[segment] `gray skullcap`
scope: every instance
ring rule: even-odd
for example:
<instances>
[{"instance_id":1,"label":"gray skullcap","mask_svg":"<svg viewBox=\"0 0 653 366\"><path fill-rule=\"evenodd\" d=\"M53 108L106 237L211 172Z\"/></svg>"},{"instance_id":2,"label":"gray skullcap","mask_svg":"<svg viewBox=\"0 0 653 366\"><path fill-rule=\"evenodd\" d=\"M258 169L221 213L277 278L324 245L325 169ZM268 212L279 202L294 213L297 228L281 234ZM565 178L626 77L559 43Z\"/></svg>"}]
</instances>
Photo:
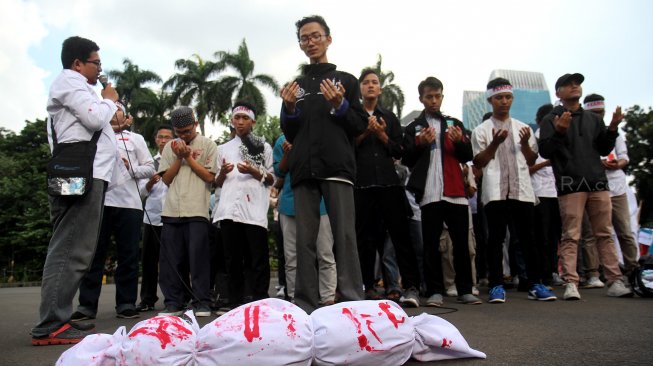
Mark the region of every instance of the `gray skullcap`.
<instances>
[{"instance_id":1,"label":"gray skullcap","mask_svg":"<svg viewBox=\"0 0 653 366\"><path fill-rule=\"evenodd\" d=\"M176 128L180 128L185 127L192 124L196 122L192 108L186 106L182 106L172 111L170 115L171 119L172 126Z\"/></svg>"}]
</instances>

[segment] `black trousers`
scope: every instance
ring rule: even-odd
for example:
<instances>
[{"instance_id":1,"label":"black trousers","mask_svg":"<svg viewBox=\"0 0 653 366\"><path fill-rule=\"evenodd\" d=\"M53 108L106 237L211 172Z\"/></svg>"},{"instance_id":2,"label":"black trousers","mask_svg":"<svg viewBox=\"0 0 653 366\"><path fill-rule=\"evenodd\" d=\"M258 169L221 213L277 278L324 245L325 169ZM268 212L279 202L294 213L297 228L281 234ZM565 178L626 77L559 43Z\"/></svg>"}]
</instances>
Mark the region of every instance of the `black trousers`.
<instances>
[{"instance_id":1,"label":"black trousers","mask_svg":"<svg viewBox=\"0 0 653 366\"><path fill-rule=\"evenodd\" d=\"M234 305L243 303L245 285L250 289L253 300L257 300L269 297L268 291L270 279L269 250L267 240L267 230L260 226L235 222L231 220L222 220L220 224L224 248L226 269L229 277L229 302Z\"/></svg>"},{"instance_id":2,"label":"black trousers","mask_svg":"<svg viewBox=\"0 0 653 366\"><path fill-rule=\"evenodd\" d=\"M558 201L557 197L539 197L540 204L535 207L535 237L538 247L542 249L542 254L544 261L545 280L550 280L553 272L557 273L558 254L557 256L558 246L561 236L562 226Z\"/></svg>"},{"instance_id":3,"label":"black trousers","mask_svg":"<svg viewBox=\"0 0 653 366\"><path fill-rule=\"evenodd\" d=\"M143 231L143 243L141 263L142 265L142 279L140 293L141 303L153 306L158 300L157 291L158 281L160 246L160 242L162 226L157 226L144 224Z\"/></svg>"},{"instance_id":4,"label":"black trousers","mask_svg":"<svg viewBox=\"0 0 653 366\"><path fill-rule=\"evenodd\" d=\"M399 186L375 187L355 189L357 245L363 281L366 289L372 289L375 282L374 270L375 266L376 252L383 258L383 249L386 237L386 230L389 235L394 247L404 290L413 287L419 291L420 275L415 251L410 239L409 220L409 208L403 187Z\"/></svg>"},{"instance_id":5,"label":"black trousers","mask_svg":"<svg viewBox=\"0 0 653 366\"><path fill-rule=\"evenodd\" d=\"M544 275L541 251L535 240L533 231L534 223L534 204L510 199L489 202L485 207L489 233L487 254L489 271L489 287L503 285L503 245L506 234L506 228L510 220L512 220L525 262L528 287L541 282Z\"/></svg>"},{"instance_id":6,"label":"black trousers","mask_svg":"<svg viewBox=\"0 0 653 366\"><path fill-rule=\"evenodd\" d=\"M164 302L166 306L171 305L183 308L187 301L187 291L185 283L189 272L194 306L210 306L210 293L209 288L210 278L210 256L207 220L202 220L179 223L168 223L164 222L162 230L160 259L159 260L159 283L163 294L165 298Z\"/></svg>"},{"instance_id":7,"label":"black trousers","mask_svg":"<svg viewBox=\"0 0 653 366\"><path fill-rule=\"evenodd\" d=\"M456 275L455 282L459 295L471 294L473 282L468 242L469 238L469 207L465 205L454 204L444 201L440 201L421 206L422 231L424 246L424 267L427 292L427 296L445 293L444 285L441 254L439 250L441 233L443 228L443 222L447 225L452 242L453 250L453 262Z\"/></svg>"}]
</instances>

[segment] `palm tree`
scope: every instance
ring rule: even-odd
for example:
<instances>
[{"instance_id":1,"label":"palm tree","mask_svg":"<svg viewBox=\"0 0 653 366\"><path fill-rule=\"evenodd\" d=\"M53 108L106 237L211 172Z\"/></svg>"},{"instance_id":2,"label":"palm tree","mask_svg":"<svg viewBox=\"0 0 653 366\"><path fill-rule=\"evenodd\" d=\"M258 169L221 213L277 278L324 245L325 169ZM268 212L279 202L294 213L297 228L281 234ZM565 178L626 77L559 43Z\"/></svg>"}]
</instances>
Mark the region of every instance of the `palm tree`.
<instances>
[{"instance_id":1,"label":"palm tree","mask_svg":"<svg viewBox=\"0 0 653 366\"><path fill-rule=\"evenodd\" d=\"M383 106L383 107L395 112L398 118L401 119L402 111L405 101L403 92L399 86L393 83L395 75L392 71L383 72L381 67L382 61L382 57L379 53L375 66L364 68L363 71L370 69L374 70L377 75L378 75L380 84L382 88L382 93L379 99L379 105Z\"/></svg>"},{"instance_id":2,"label":"palm tree","mask_svg":"<svg viewBox=\"0 0 653 366\"><path fill-rule=\"evenodd\" d=\"M116 84L116 89L128 109L130 108L132 100L137 94L149 89L143 87L144 84L151 83L159 83L163 80L155 73L148 70L141 70L138 65L134 64L129 58L123 59L124 70L111 70L107 72L108 76L115 80Z\"/></svg>"},{"instance_id":3,"label":"palm tree","mask_svg":"<svg viewBox=\"0 0 653 366\"><path fill-rule=\"evenodd\" d=\"M250 60L248 49L244 38L238 49L237 53L232 53L225 51L219 51L214 54L221 68L230 68L237 72L235 76L229 75L220 79L220 87L225 93L231 97L235 96L235 100L246 100L253 104L258 110L258 115L264 115L266 111L266 105L262 94L257 84L270 88L274 93L278 93L280 89L273 77L265 74L254 75L254 61Z\"/></svg>"},{"instance_id":4,"label":"palm tree","mask_svg":"<svg viewBox=\"0 0 653 366\"><path fill-rule=\"evenodd\" d=\"M154 146L154 140L153 135L159 125L163 123L168 119L167 115L174 105L171 98L170 94L162 90L157 93L149 89L147 89L133 97L132 102L131 112L134 116L136 130L145 137L150 144L150 146Z\"/></svg>"},{"instance_id":5,"label":"palm tree","mask_svg":"<svg viewBox=\"0 0 653 366\"><path fill-rule=\"evenodd\" d=\"M170 97L174 104L190 105L191 103L195 103L195 109L202 134L204 134L204 123L207 116L211 118L211 122L215 122L215 120L229 108L230 101L225 95L216 79L212 77L222 70L221 65L215 62L207 61L203 60L199 55L193 54L194 59L178 59L175 63L175 67L182 72L174 75L163 84L164 89L168 89L172 90Z\"/></svg>"}]
</instances>

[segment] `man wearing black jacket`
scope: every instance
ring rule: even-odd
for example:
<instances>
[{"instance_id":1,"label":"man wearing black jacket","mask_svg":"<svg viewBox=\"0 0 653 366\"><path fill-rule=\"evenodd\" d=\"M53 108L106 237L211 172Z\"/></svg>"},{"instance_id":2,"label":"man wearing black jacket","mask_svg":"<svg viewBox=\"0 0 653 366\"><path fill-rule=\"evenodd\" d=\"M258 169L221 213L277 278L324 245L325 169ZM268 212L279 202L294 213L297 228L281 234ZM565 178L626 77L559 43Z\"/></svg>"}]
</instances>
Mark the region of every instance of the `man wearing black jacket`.
<instances>
[{"instance_id":1,"label":"man wearing black jacket","mask_svg":"<svg viewBox=\"0 0 653 366\"><path fill-rule=\"evenodd\" d=\"M297 221L297 268L295 298L296 304L309 313L318 307L319 299L318 275L316 265L316 246L320 217L319 211L320 197L324 198L333 233L337 273L337 284L341 301L363 300L363 287L356 243L353 186L356 175L356 166L354 154L354 138L366 129L367 121L361 105L357 80L350 74L336 70L336 66L328 63L326 52L332 41L329 28L321 16L310 16L299 20L296 24L299 45L311 62L304 67L302 76L282 89L281 127L288 141L294 145L288 158L294 195Z\"/></svg>"},{"instance_id":2,"label":"man wearing black jacket","mask_svg":"<svg viewBox=\"0 0 653 366\"><path fill-rule=\"evenodd\" d=\"M472 294L472 274L468 244L469 226L469 208L460 164L471 160L473 156L469 136L460 120L441 114L440 109L443 98L443 85L437 78L429 77L419 84L418 89L421 101L425 108L417 118L406 127L404 138L405 149L402 163L413 170L406 188L415 194L415 198L421 209L424 250L424 268L428 299L426 306L442 306L444 288L441 255L438 248L444 222L447 226L453 243L454 267L456 274L455 282L459 294L458 301L467 304L480 304L481 300Z\"/></svg>"},{"instance_id":3,"label":"man wearing black jacket","mask_svg":"<svg viewBox=\"0 0 653 366\"><path fill-rule=\"evenodd\" d=\"M380 298L374 287L374 272L376 252L382 257L387 230L394 246L404 290L403 296L395 290L388 293L388 298L411 307L420 307L418 290L420 277L416 254L410 240L409 217L412 213L407 202L405 191L395 169L394 158L399 159L403 152L401 126L396 116L390 111L378 106L378 99L382 92L378 76L374 70L366 69L359 78L360 87L364 107L368 115L368 126L365 132L356 138L356 151L357 173L355 188L356 222L358 249L367 300Z\"/></svg>"},{"instance_id":4,"label":"man wearing black jacket","mask_svg":"<svg viewBox=\"0 0 653 366\"><path fill-rule=\"evenodd\" d=\"M576 269L577 252L583 215L586 208L597 243L597 247L609 286L606 295L618 297L632 296L632 292L624 285L618 263L618 258L612 237L611 206L608 183L604 167L601 162L601 156L607 156L614 147L618 132L618 125L623 118L620 107L617 108L607 129L600 117L589 111L584 110L581 105L583 75L576 73L562 75L555 84L556 94L562 103L543 119L540 132L539 148L541 156L551 160L556 182L563 229L560 251L563 272L562 276L566 284L564 300L579 300L580 295L577 289L579 278Z\"/></svg>"}]
</instances>

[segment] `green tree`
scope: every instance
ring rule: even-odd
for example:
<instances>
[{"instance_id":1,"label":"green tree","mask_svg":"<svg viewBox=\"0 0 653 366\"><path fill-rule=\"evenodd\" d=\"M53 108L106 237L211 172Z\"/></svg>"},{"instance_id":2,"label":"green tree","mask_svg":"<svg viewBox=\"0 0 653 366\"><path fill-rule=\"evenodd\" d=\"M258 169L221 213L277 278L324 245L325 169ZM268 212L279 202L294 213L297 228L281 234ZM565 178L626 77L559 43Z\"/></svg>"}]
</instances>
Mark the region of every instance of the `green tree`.
<instances>
[{"instance_id":1,"label":"green tree","mask_svg":"<svg viewBox=\"0 0 653 366\"><path fill-rule=\"evenodd\" d=\"M405 102L404 93L398 85L393 83L395 76L392 71L383 72L382 67L382 57L379 53L375 66L365 68L361 71L365 71L372 68L378 76L380 84L382 88L382 93L379 99L379 105L394 112L400 120Z\"/></svg>"},{"instance_id":2,"label":"green tree","mask_svg":"<svg viewBox=\"0 0 653 366\"><path fill-rule=\"evenodd\" d=\"M631 174L634 178L632 183L636 188L640 199L649 200L653 200L653 111L650 106L647 111L636 105L627 110L625 118L626 122L624 129L626 133L626 142L630 161L627 167L627 173Z\"/></svg>"},{"instance_id":3,"label":"green tree","mask_svg":"<svg viewBox=\"0 0 653 366\"><path fill-rule=\"evenodd\" d=\"M111 70L107 72L108 76L115 80L115 86L122 100L126 103L126 107L130 109L133 99L138 98L140 94L151 92L151 90L144 87L145 84L150 83L161 83L162 81L160 77L154 72L147 70L141 70L138 65L134 64L130 59L126 58L123 61L124 70Z\"/></svg>"},{"instance_id":4,"label":"green tree","mask_svg":"<svg viewBox=\"0 0 653 366\"><path fill-rule=\"evenodd\" d=\"M157 93L149 89L145 90L132 100L132 105L131 112L134 116L134 122L137 132L143 135L150 146L154 146L154 139L153 135L159 125L163 123L167 120L167 116L174 104L169 93L162 90Z\"/></svg>"},{"instance_id":5,"label":"green tree","mask_svg":"<svg viewBox=\"0 0 653 366\"><path fill-rule=\"evenodd\" d=\"M220 65L214 62L203 60L199 55L195 54L193 59L178 59L175 63L175 67L182 72L174 75L163 84L164 90L171 90L171 100L173 104L180 104L189 106L194 103L196 113L202 134L205 130L204 125L206 117L210 117L212 123L226 112L230 105L230 101L218 84L215 77L221 70Z\"/></svg>"},{"instance_id":6,"label":"green tree","mask_svg":"<svg viewBox=\"0 0 653 366\"><path fill-rule=\"evenodd\" d=\"M51 226L49 220L48 198L45 185L45 167L51 155L47 141L46 126L46 120L37 120L33 122L28 122L19 135L0 128L0 263L0 267L7 268L12 260L16 262L16 269L27 268L38 272L42 268L51 234Z\"/></svg>"},{"instance_id":7,"label":"green tree","mask_svg":"<svg viewBox=\"0 0 653 366\"><path fill-rule=\"evenodd\" d=\"M235 76L230 75L224 76L220 79L220 84L225 93L231 97L235 96L234 102L237 100L247 100L255 106L259 115L266 115L266 104L264 98L258 85L267 87L277 94L280 90L279 86L272 76L261 74L254 75L254 61L250 59L246 42L244 38L238 49L237 53L232 53L225 51L219 51L215 53L220 69L231 69L236 72Z\"/></svg>"}]
</instances>

